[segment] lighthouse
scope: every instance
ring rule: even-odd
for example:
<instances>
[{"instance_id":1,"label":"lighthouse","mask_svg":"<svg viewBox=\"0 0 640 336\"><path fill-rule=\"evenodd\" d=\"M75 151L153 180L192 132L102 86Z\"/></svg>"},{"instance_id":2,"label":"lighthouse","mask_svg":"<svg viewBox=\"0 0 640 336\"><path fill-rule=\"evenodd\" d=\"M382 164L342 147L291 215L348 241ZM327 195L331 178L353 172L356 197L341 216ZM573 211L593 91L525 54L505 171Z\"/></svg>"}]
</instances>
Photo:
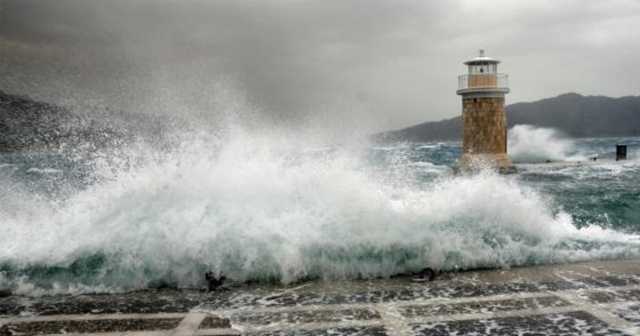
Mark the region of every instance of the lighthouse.
<instances>
[{"instance_id":1,"label":"lighthouse","mask_svg":"<svg viewBox=\"0 0 640 336\"><path fill-rule=\"evenodd\" d=\"M463 63L468 67L468 73L460 76L457 94L462 95L463 147L461 161L461 168L468 168L475 165L488 165L502 169L512 167L507 155L507 123L504 110L505 102L505 96L509 91L507 74L498 73L499 60L485 56L484 50L480 50L479 56Z\"/></svg>"}]
</instances>

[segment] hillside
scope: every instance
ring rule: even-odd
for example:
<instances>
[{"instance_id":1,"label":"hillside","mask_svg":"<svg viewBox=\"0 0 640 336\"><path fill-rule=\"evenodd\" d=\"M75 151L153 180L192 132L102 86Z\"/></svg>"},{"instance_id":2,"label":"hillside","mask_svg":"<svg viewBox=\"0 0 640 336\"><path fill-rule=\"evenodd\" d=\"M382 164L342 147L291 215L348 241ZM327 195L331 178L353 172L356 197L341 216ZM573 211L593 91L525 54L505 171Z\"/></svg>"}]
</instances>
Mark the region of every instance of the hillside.
<instances>
[{"instance_id":1,"label":"hillside","mask_svg":"<svg viewBox=\"0 0 640 336\"><path fill-rule=\"evenodd\" d=\"M68 108L33 100L27 97L9 94L0 91L0 152L34 151L39 152L56 152L80 149L88 150L125 143L141 134L151 138L161 138L165 132L167 125L177 125L177 120L158 120L105 109L86 111L76 113ZM510 127L521 124L555 128L572 137L640 136L640 96L630 96L618 98L599 96L584 96L574 93L569 93L552 98L526 103L516 103L506 107L507 118ZM401 141L418 142L460 140L462 131L460 116L436 122L427 122L404 129L372 135L372 140L379 142L397 142ZM158 139L153 139L152 143L164 143Z\"/></svg>"},{"instance_id":2,"label":"hillside","mask_svg":"<svg viewBox=\"0 0 640 336\"><path fill-rule=\"evenodd\" d=\"M81 151L92 151L96 149L118 147L139 140L146 140L149 144L166 145L165 137L167 130L178 125L179 121L171 118L134 114L102 107L80 106L72 107L62 106L36 101L28 97L6 93L0 90L0 153L17 152L34 152L51 153Z\"/></svg>"},{"instance_id":3,"label":"hillside","mask_svg":"<svg viewBox=\"0 0 640 336\"><path fill-rule=\"evenodd\" d=\"M572 137L640 136L640 96L629 96L618 98L613 98L601 96L585 96L575 93L568 93L555 97L532 102L511 104L505 108L509 127L522 124L554 128ZM436 122L427 122L403 129L373 135L372 140L379 142L397 142L401 141L418 142L460 140L462 136L462 125L461 116Z\"/></svg>"},{"instance_id":4,"label":"hillside","mask_svg":"<svg viewBox=\"0 0 640 336\"><path fill-rule=\"evenodd\" d=\"M111 124L102 118L91 117L78 115L67 108L51 104L35 101L27 97L9 94L0 90L0 152L32 151L37 152L57 152L80 148L93 149L110 145L122 139L122 134L115 129Z\"/></svg>"}]
</instances>

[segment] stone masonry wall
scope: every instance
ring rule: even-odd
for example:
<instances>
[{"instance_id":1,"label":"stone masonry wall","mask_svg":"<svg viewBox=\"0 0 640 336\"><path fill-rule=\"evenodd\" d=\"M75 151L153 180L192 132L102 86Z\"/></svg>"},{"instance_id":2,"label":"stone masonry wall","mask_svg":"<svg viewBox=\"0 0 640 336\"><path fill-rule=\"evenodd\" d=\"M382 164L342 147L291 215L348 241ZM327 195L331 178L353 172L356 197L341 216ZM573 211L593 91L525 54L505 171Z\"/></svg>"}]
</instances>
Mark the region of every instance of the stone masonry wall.
<instances>
[{"instance_id":1,"label":"stone masonry wall","mask_svg":"<svg viewBox=\"0 0 640 336\"><path fill-rule=\"evenodd\" d=\"M507 146L507 124L504 112L504 98L495 98L469 98L463 99L463 153L462 164L467 165L472 161L474 156L492 161L491 163L499 166L508 166L510 163L506 154Z\"/></svg>"}]
</instances>

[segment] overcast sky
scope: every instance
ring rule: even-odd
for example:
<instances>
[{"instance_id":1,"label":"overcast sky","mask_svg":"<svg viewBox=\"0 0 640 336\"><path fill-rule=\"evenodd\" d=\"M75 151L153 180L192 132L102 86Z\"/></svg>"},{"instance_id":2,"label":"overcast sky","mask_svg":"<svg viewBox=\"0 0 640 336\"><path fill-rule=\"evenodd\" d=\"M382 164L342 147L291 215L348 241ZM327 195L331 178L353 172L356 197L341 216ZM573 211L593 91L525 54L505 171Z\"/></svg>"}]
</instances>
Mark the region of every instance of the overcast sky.
<instances>
[{"instance_id":1,"label":"overcast sky","mask_svg":"<svg viewBox=\"0 0 640 336\"><path fill-rule=\"evenodd\" d=\"M375 0L321 0L299 1L271 0L234 1L96 0L0 0L0 90L58 102L99 104L136 111L159 109L179 111L187 109L214 110L211 103L226 95L249 103L264 113L281 119L304 120L318 114L334 114L352 123L364 117L380 131L460 115L460 97L456 95L457 77L466 71L462 63L476 56L480 48L486 49L487 55L501 60L499 71L509 73L511 90L506 103L537 100L569 92L615 96L640 95L640 0L435 1Z\"/></svg>"}]
</instances>

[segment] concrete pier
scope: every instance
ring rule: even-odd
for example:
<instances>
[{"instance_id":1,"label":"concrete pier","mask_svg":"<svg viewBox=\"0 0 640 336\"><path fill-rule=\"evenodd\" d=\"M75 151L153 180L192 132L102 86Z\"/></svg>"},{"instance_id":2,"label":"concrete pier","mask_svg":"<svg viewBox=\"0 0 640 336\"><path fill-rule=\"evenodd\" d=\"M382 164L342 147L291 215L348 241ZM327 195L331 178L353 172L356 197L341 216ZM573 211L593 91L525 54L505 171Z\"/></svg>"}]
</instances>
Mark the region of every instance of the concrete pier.
<instances>
[{"instance_id":1,"label":"concrete pier","mask_svg":"<svg viewBox=\"0 0 640 336\"><path fill-rule=\"evenodd\" d=\"M520 332L555 335L640 335L640 259L467 272L441 275L434 282L414 283L410 277L364 281L313 282L291 287L275 286L247 286L216 292L182 290L150 291L116 294L57 296L34 298L12 296L0 299L0 335L81 333L87 335L135 335L139 336L200 335L424 335L472 334L481 335L514 335Z\"/></svg>"},{"instance_id":2,"label":"concrete pier","mask_svg":"<svg viewBox=\"0 0 640 336\"><path fill-rule=\"evenodd\" d=\"M594 161L590 160L585 161L563 162L535 163L516 163L514 166L518 172L541 171L554 171L573 168L590 167L596 168L599 167L607 167L631 165L636 165L638 161L625 161L603 160Z\"/></svg>"}]
</instances>

